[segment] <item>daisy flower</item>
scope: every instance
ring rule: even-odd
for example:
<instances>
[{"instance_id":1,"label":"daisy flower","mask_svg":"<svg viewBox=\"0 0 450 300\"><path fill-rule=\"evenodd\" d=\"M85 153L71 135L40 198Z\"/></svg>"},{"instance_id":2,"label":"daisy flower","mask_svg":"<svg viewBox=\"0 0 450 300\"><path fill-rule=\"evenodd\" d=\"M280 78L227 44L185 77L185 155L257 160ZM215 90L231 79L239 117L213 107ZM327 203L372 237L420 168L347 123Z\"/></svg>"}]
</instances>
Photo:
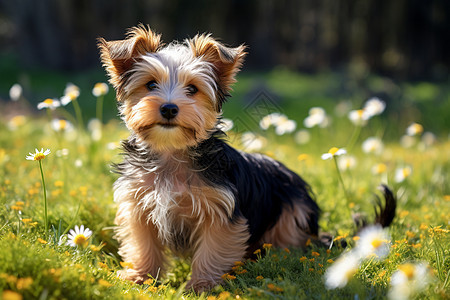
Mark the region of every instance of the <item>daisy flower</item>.
<instances>
[{"instance_id":1,"label":"daisy flower","mask_svg":"<svg viewBox=\"0 0 450 300\"><path fill-rule=\"evenodd\" d=\"M384 111L386 106L385 102L376 97L373 97L366 101L366 102L363 109L369 116L370 117L377 115L379 115Z\"/></svg>"},{"instance_id":2,"label":"daisy flower","mask_svg":"<svg viewBox=\"0 0 450 300\"><path fill-rule=\"evenodd\" d=\"M356 165L356 160L354 156L343 156L338 162L339 169L342 170L348 170L353 169Z\"/></svg>"},{"instance_id":3,"label":"daisy flower","mask_svg":"<svg viewBox=\"0 0 450 300\"><path fill-rule=\"evenodd\" d=\"M40 151L37 149L34 150L37 152L33 153L30 152L28 156L26 156L27 161L28 160L39 161L43 159L48 155L50 154L50 150L48 149L44 151L43 148Z\"/></svg>"},{"instance_id":4,"label":"daisy flower","mask_svg":"<svg viewBox=\"0 0 450 300\"><path fill-rule=\"evenodd\" d=\"M262 149L265 143L265 139L261 137L256 136L254 133L250 132L246 132L242 134L241 141L245 150L250 152L254 151L258 151Z\"/></svg>"},{"instance_id":5,"label":"daisy flower","mask_svg":"<svg viewBox=\"0 0 450 300\"><path fill-rule=\"evenodd\" d=\"M386 231L380 226L369 226L360 231L359 238L356 245L355 250L361 258L366 258L374 255L377 259L381 259L389 254L390 246L390 237Z\"/></svg>"},{"instance_id":6,"label":"daisy flower","mask_svg":"<svg viewBox=\"0 0 450 300\"><path fill-rule=\"evenodd\" d=\"M379 163L375 165L372 168L372 174L377 175L381 174L386 173L387 169L387 168L386 164L382 163Z\"/></svg>"},{"instance_id":7,"label":"daisy flower","mask_svg":"<svg viewBox=\"0 0 450 300\"><path fill-rule=\"evenodd\" d=\"M95 97L99 97L107 94L109 90L109 88L107 84L103 82L100 82L95 84L93 90L92 88L92 93Z\"/></svg>"},{"instance_id":8,"label":"daisy flower","mask_svg":"<svg viewBox=\"0 0 450 300\"><path fill-rule=\"evenodd\" d=\"M424 129L422 125L418 123L412 123L412 124L408 126L406 130L406 134L409 136L413 136L420 135L423 131Z\"/></svg>"},{"instance_id":9,"label":"daisy flower","mask_svg":"<svg viewBox=\"0 0 450 300\"><path fill-rule=\"evenodd\" d=\"M424 289L428 284L430 280L429 270L427 264L423 263L419 263L415 264L411 263L406 263L399 266L397 271L392 275L390 285L391 283L391 288L388 293L388 299L397 299L399 300L408 299L416 293Z\"/></svg>"},{"instance_id":10,"label":"daisy flower","mask_svg":"<svg viewBox=\"0 0 450 300\"><path fill-rule=\"evenodd\" d=\"M373 153L378 155L382 153L384 147L383 143L380 138L374 137L369 137L369 138L365 140L362 144L362 150L366 153Z\"/></svg>"},{"instance_id":11,"label":"daisy flower","mask_svg":"<svg viewBox=\"0 0 450 300\"><path fill-rule=\"evenodd\" d=\"M286 133L290 133L294 131L296 128L296 122L292 120L288 119L284 119L286 120L281 120L276 124L275 133L278 135L282 135Z\"/></svg>"},{"instance_id":12,"label":"daisy flower","mask_svg":"<svg viewBox=\"0 0 450 300\"><path fill-rule=\"evenodd\" d=\"M85 247L87 244L88 239L92 236L92 231L88 228L84 228L84 225L81 225L79 228L76 224L75 229L75 230L71 229L68 234L68 238L67 245L69 245L73 247L81 246Z\"/></svg>"},{"instance_id":13,"label":"daisy flower","mask_svg":"<svg viewBox=\"0 0 450 300\"><path fill-rule=\"evenodd\" d=\"M54 119L53 121L52 119L51 125L52 129L59 132L60 131L69 131L73 130L74 127L73 126L69 121L62 119Z\"/></svg>"},{"instance_id":14,"label":"daisy flower","mask_svg":"<svg viewBox=\"0 0 450 300\"><path fill-rule=\"evenodd\" d=\"M61 106L61 102L55 99L46 98L43 102L38 103L37 107L40 111L41 110L45 108L52 109L50 110L55 110L56 108Z\"/></svg>"},{"instance_id":15,"label":"daisy flower","mask_svg":"<svg viewBox=\"0 0 450 300\"><path fill-rule=\"evenodd\" d=\"M307 118L305 118L304 122L304 126L308 128L312 128L313 127L318 126L322 128L327 127L329 123L329 120L324 109L320 107L313 107L309 110L309 114Z\"/></svg>"},{"instance_id":16,"label":"daisy flower","mask_svg":"<svg viewBox=\"0 0 450 300\"><path fill-rule=\"evenodd\" d=\"M21 85L17 83L10 88L9 93L10 99L13 101L17 101L21 98L23 93L23 89Z\"/></svg>"},{"instance_id":17,"label":"daisy flower","mask_svg":"<svg viewBox=\"0 0 450 300\"><path fill-rule=\"evenodd\" d=\"M333 289L345 287L348 282L356 272L360 265L360 261L359 257L350 252L338 258L326 271L325 274L325 285L327 289Z\"/></svg>"},{"instance_id":18,"label":"daisy flower","mask_svg":"<svg viewBox=\"0 0 450 300\"><path fill-rule=\"evenodd\" d=\"M80 93L79 87L71 83L68 83L66 86L64 93L64 95L60 100L62 105L65 106L69 103L75 100L79 97Z\"/></svg>"},{"instance_id":19,"label":"daisy flower","mask_svg":"<svg viewBox=\"0 0 450 300\"><path fill-rule=\"evenodd\" d=\"M398 183L403 182L406 178L410 176L412 172L412 168L408 166L405 167L396 169L395 176L395 181Z\"/></svg>"},{"instance_id":20,"label":"daisy flower","mask_svg":"<svg viewBox=\"0 0 450 300\"><path fill-rule=\"evenodd\" d=\"M232 129L234 125L234 122L230 119L224 118L223 117L218 125L218 128L223 131L226 132Z\"/></svg>"},{"instance_id":21,"label":"daisy flower","mask_svg":"<svg viewBox=\"0 0 450 300\"><path fill-rule=\"evenodd\" d=\"M340 149L336 147L332 147L329 151L321 156L321 157L323 160L327 160L333 158L333 157L342 155L347 153L345 149L342 148Z\"/></svg>"},{"instance_id":22,"label":"daisy flower","mask_svg":"<svg viewBox=\"0 0 450 300\"><path fill-rule=\"evenodd\" d=\"M361 109L359 110L353 110L349 112L348 117L350 121L354 124L358 126L365 126L370 118L370 116L365 110Z\"/></svg>"},{"instance_id":23,"label":"daisy flower","mask_svg":"<svg viewBox=\"0 0 450 300\"><path fill-rule=\"evenodd\" d=\"M277 112L273 113L272 113L262 118L259 124L261 129L266 130L271 126L274 125L276 125L283 121L288 120L287 116Z\"/></svg>"}]
</instances>

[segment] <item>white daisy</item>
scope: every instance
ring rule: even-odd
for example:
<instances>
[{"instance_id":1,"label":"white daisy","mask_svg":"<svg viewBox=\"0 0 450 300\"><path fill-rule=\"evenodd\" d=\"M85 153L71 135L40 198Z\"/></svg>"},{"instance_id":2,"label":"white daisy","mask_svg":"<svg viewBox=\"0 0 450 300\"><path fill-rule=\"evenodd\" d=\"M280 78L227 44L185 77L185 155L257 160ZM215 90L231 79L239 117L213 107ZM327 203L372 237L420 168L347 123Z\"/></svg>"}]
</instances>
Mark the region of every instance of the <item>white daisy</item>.
<instances>
[{"instance_id":1,"label":"white daisy","mask_svg":"<svg viewBox=\"0 0 450 300\"><path fill-rule=\"evenodd\" d=\"M287 116L277 112L274 112L262 118L259 124L261 129L266 130L271 126L274 125L276 125L285 120L288 120Z\"/></svg>"},{"instance_id":2,"label":"white daisy","mask_svg":"<svg viewBox=\"0 0 450 300\"><path fill-rule=\"evenodd\" d=\"M424 129L422 125L418 123L413 123L409 125L406 130L406 134L409 136L413 136L420 135L423 131Z\"/></svg>"},{"instance_id":3,"label":"white daisy","mask_svg":"<svg viewBox=\"0 0 450 300\"><path fill-rule=\"evenodd\" d=\"M309 116L305 118L304 122L304 126L308 128L311 128L317 126L323 128L328 126L329 122L328 118L324 109L320 107L312 107L309 111Z\"/></svg>"},{"instance_id":4,"label":"white daisy","mask_svg":"<svg viewBox=\"0 0 450 300\"><path fill-rule=\"evenodd\" d=\"M231 119L223 118L222 118L220 123L218 124L218 128L223 131L226 132L232 129L234 125L234 123Z\"/></svg>"},{"instance_id":5,"label":"white daisy","mask_svg":"<svg viewBox=\"0 0 450 300\"><path fill-rule=\"evenodd\" d=\"M348 117L352 123L358 126L365 126L370 118L370 115L365 111L361 109L359 110L353 110L348 113Z\"/></svg>"},{"instance_id":6,"label":"white daisy","mask_svg":"<svg viewBox=\"0 0 450 300\"><path fill-rule=\"evenodd\" d=\"M333 158L333 157L342 155L347 153L347 151L346 150L342 148L340 149L336 147L331 147L329 151L321 156L321 157L323 160L327 160Z\"/></svg>"},{"instance_id":7,"label":"white daisy","mask_svg":"<svg viewBox=\"0 0 450 300\"><path fill-rule=\"evenodd\" d=\"M17 83L10 88L9 93L10 99L13 101L17 101L21 98L23 93L23 89L21 85Z\"/></svg>"},{"instance_id":8,"label":"white daisy","mask_svg":"<svg viewBox=\"0 0 450 300\"><path fill-rule=\"evenodd\" d=\"M71 102L71 101L75 100L79 97L80 93L79 87L71 83L68 83L66 86L64 93L64 95L60 100L62 105L64 106Z\"/></svg>"},{"instance_id":9,"label":"white daisy","mask_svg":"<svg viewBox=\"0 0 450 300\"><path fill-rule=\"evenodd\" d=\"M343 171L353 169L356 165L356 160L354 156L344 156L340 158L338 162L339 169Z\"/></svg>"},{"instance_id":10,"label":"white daisy","mask_svg":"<svg viewBox=\"0 0 450 300\"><path fill-rule=\"evenodd\" d=\"M245 150L250 152L254 151L258 151L262 149L265 143L265 139L261 137L259 137L253 133L251 132L246 132L242 134L241 139L242 145Z\"/></svg>"},{"instance_id":11,"label":"white daisy","mask_svg":"<svg viewBox=\"0 0 450 300\"><path fill-rule=\"evenodd\" d=\"M397 271L392 275L390 285L391 283L391 288L388 293L388 299L394 299L399 300L408 299L418 292L424 289L428 284L430 280L429 270L427 264L423 263L419 263L415 264L411 263L406 263L399 266Z\"/></svg>"},{"instance_id":12,"label":"white daisy","mask_svg":"<svg viewBox=\"0 0 450 300\"><path fill-rule=\"evenodd\" d=\"M93 90L92 89L92 93L95 97L99 97L107 94L109 90L108 84L101 82L95 84Z\"/></svg>"},{"instance_id":13,"label":"white daisy","mask_svg":"<svg viewBox=\"0 0 450 300\"><path fill-rule=\"evenodd\" d=\"M62 106L61 105L60 101L53 99L47 98L42 102L38 103L37 108L40 110L46 108L50 108L48 109L54 110L58 107Z\"/></svg>"},{"instance_id":14,"label":"white daisy","mask_svg":"<svg viewBox=\"0 0 450 300\"><path fill-rule=\"evenodd\" d=\"M381 154L384 148L384 144L383 144L382 140L376 137L369 137L369 138L365 140L362 144L362 150L366 153L373 153L379 155Z\"/></svg>"},{"instance_id":15,"label":"white daisy","mask_svg":"<svg viewBox=\"0 0 450 300\"><path fill-rule=\"evenodd\" d=\"M51 125L52 129L56 131L70 131L74 129L73 125L68 121L63 119L54 119L53 121L52 119Z\"/></svg>"},{"instance_id":16,"label":"white daisy","mask_svg":"<svg viewBox=\"0 0 450 300\"><path fill-rule=\"evenodd\" d=\"M389 254L390 246L390 237L386 231L379 225L375 225L362 229L359 235L359 239L354 250L362 259L367 258L373 256L378 259L383 258Z\"/></svg>"},{"instance_id":17,"label":"white daisy","mask_svg":"<svg viewBox=\"0 0 450 300\"><path fill-rule=\"evenodd\" d=\"M333 289L345 287L348 282L356 272L360 265L360 260L358 256L351 252L343 255L339 258L326 270L325 275L325 285L327 289Z\"/></svg>"},{"instance_id":18,"label":"white daisy","mask_svg":"<svg viewBox=\"0 0 450 300\"><path fill-rule=\"evenodd\" d=\"M275 133L278 135L282 135L286 133L290 133L294 131L296 128L296 122L292 120L288 119L284 119L286 120L281 120L276 124Z\"/></svg>"},{"instance_id":19,"label":"white daisy","mask_svg":"<svg viewBox=\"0 0 450 300\"><path fill-rule=\"evenodd\" d=\"M50 154L50 150L48 149L44 151L43 148L39 151L38 149L35 149L35 153L31 153L31 151L27 157L26 155L26 159L28 160L39 161L43 159L48 155Z\"/></svg>"},{"instance_id":20,"label":"white daisy","mask_svg":"<svg viewBox=\"0 0 450 300\"><path fill-rule=\"evenodd\" d=\"M363 109L369 116L370 117L381 114L385 109L386 105L385 102L376 97L373 97L366 101L366 102Z\"/></svg>"},{"instance_id":21,"label":"white daisy","mask_svg":"<svg viewBox=\"0 0 450 300\"><path fill-rule=\"evenodd\" d=\"M84 228L84 225L81 225L79 228L76 224L75 229L75 230L71 229L68 234L68 238L67 245L69 245L73 247L81 246L85 247L87 244L88 239L92 236L92 231L88 228Z\"/></svg>"},{"instance_id":22,"label":"white daisy","mask_svg":"<svg viewBox=\"0 0 450 300\"><path fill-rule=\"evenodd\" d=\"M410 176L412 172L412 168L409 166L405 166L407 167L404 167L396 169L395 176L395 181L398 183L403 182L406 178Z\"/></svg>"}]
</instances>

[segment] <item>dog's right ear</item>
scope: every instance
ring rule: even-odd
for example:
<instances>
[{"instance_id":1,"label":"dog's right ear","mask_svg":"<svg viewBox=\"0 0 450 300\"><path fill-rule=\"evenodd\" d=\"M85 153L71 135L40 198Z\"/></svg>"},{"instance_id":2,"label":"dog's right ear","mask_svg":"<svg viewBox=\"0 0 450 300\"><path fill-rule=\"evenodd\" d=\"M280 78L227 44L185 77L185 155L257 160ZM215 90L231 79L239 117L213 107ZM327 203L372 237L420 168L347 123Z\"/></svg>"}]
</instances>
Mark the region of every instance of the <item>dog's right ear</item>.
<instances>
[{"instance_id":1,"label":"dog's right ear","mask_svg":"<svg viewBox=\"0 0 450 300\"><path fill-rule=\"evenodd\" d=\"M139 56L157 51L161 45L160 35L156 34L148 27L141 24L132 28L128 31L126 40L112 41L107 41L102 38L98 38L98 46L102 63L110 78L110 82L116 90L120 89L124 82L124 76L131 68Z\"/></svg>"}]
</instances>

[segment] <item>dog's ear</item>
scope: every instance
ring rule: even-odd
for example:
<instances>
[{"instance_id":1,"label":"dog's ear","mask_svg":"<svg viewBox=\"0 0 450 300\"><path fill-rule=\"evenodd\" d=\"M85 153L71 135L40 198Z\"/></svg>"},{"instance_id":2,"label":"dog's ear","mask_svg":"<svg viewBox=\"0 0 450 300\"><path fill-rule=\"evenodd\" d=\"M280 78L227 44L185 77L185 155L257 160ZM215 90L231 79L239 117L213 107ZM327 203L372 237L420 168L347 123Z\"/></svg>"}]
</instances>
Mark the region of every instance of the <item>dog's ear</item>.
<instances>
[{"instance_id":1,"label":"dog's ear","mask_svg":"<svg viewBox=\"0 0 450 300\"><path fill-rule=\"evenodd\" d=\"M196 35L193 39L187 41L195 57L201 57L213 65L217 76L218 94L218 110L220 110L223 103L231 90L231 85L236 81L235 76L239 71L243 63L244 58L246 54L244 44L234 48L227 47L214 39L209 35Z\"/></svg>"},{"instance_id":2,"label":"dog's ear","mask_svg":"<svg viewBox=\"0 0 450 300\"><path fill-rule=\"evenodd\" d=\"M107 41L102 38L98 38L98 47L100 51L100 56L102 63L110 78L110 82L116 89L120 89L123 83L124 76L129 69L133 66L139 56L157 51L161 45L160 35L156 34L148 27L141 24L139 26L131 28L128 32L125 40L111 41Z\"/></svg>"}]
</instances>

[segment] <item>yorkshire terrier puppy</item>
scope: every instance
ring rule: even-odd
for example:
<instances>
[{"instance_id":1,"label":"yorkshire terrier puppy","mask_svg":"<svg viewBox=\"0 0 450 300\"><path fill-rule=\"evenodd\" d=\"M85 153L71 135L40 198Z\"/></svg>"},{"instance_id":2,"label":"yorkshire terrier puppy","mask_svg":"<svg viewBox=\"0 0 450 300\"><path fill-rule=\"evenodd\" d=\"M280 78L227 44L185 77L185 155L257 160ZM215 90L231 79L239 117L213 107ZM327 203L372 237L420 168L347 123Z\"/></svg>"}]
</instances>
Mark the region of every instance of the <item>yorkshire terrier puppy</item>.
<instances>
[{"instance_id":1,"label":"yorkshire terrier puppy","mask_svg":"<svg viewBox=\"0 0 450 300\"><path fill-rule=\"evenodd\" d=\"M224 46L209 35L198 35L181 43L162 44L160 37L145 26L131 28L125 40L115 41L99 40L101 59L116 92L121 116L131 133L129 139L123 142L124 161L116 166L120 177L115 184L114 198L118 204L116 236L120 244L119 253L125 261L131 263L133 267L122 271L120 277L141 283L150 275L155 277L164 269L166 247L175 253L192 256L192 275L187 287L199 291L211 288L221 281L221 276L230 270L235 262L249 256L265 242L277 247L304 247L307 240L318 241L319 206L313 200L309 185L281 163L264 155L243 153L231 147L223 139L225 134L219 129L222 107L246 55L244 46L232 48Z\"/></svg>"}]
</instances>

